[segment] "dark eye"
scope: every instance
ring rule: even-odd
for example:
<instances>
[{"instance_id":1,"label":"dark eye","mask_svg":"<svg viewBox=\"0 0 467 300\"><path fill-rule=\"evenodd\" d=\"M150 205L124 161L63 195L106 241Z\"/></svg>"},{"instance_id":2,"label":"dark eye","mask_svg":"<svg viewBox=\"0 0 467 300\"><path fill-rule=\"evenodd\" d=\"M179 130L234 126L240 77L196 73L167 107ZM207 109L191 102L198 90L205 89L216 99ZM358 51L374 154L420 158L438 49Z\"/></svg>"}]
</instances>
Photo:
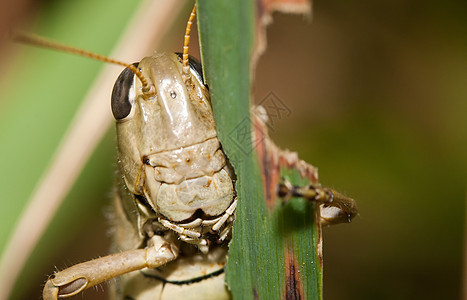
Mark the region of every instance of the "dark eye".
<instances>
[{"instance_id":1,"label":"dark eye","mask_svg":"<svg viewBox=\"0 0 467 300\"><path fill-rule=\"evenodd\" d=\"M132 86L134 82L134 73L130 69L126 68L121 72L114 85L111 97L111 107L113 115L116 120L120 120L128 116L131 110L132 104L130 101L130 97L129 93ZM132 64L137 67L139 63Z\"/></svg>"},{"instance_id":2,"label":"dark eye","mask_svg":"<svg viewBox=\"0 0 467 300\"><path fill-rule=\"evenodd\" d=\"M204 80L203 76L202 65L200 61L194 57L190 55L189 56L189 66L192 71L193 71L195 76L197 77L200 82L204 84ZM180 59L181 61L183 58L183 54L177 52L176 54Z\"/></svg>"}]
</instances>

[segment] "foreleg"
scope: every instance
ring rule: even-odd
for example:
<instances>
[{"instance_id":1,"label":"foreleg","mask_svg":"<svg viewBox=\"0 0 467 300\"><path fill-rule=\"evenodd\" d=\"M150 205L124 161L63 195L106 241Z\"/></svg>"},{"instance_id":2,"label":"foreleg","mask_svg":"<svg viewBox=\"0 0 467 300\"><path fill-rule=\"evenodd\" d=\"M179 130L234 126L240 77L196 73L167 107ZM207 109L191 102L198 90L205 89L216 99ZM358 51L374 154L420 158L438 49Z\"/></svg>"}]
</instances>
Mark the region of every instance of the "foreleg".
<instances>
[{"instance_id":1,"label":"foreleg","mask_svg":"<svg viewBox=\"0 0 467 300\"><path fill-rule=\"evenodd\" d=\"M70 297L88 288L113 278L127 273L145 268L155 268L165 264L175 259L178 255L178 247L159 236L155 236L152 240L154 241L154 245L145 249L137 249L125 251L78 264L50 276L43 290L43 297L45 300Z\"/></svg>"}]
</instances>

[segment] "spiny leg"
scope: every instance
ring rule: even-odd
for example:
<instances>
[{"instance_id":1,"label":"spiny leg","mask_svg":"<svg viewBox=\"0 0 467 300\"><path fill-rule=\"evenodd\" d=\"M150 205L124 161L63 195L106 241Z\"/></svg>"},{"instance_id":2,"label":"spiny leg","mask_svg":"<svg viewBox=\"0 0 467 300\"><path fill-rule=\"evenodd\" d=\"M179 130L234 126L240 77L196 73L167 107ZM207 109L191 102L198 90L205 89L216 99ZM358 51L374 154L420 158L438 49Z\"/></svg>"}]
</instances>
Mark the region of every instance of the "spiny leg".
<instances>
[{"instance_id":1,"label":"spiny leg","mask_svg":"<svg viewBox=\"0 0 467 300\"><path fill-rule=\"evenodd\" d=\"M358 213L356 202L352 199L343 195L332 189L328 188L324 188L318 185L311 184L307 186L294 186L289 181L282 179L283 182L279 184L277 193L279 197L283 198L284 203L286 203L293 197L301 197L310 201L314 201L321 204L320 212L321 220L321 224L326 225L336 224L346 222L350 222L353 217Z\"/></svg>"},{"instance_id":2,"label":"spiny leg","mask_svg":"<svg viewBox=\"0 0 467 300\"><path fill-rule=\"evenodd\" d=\"M121 252L78 264L50 276L44 287L43 294L43 300L49 300L73 296L86 289L113 278L127 273L145 268L155 268L165 264L175 259L178 255L178 247L160 236L156 236L152 238L153 246L143 249L137 249Z\"/></svg>"}]
</instances>

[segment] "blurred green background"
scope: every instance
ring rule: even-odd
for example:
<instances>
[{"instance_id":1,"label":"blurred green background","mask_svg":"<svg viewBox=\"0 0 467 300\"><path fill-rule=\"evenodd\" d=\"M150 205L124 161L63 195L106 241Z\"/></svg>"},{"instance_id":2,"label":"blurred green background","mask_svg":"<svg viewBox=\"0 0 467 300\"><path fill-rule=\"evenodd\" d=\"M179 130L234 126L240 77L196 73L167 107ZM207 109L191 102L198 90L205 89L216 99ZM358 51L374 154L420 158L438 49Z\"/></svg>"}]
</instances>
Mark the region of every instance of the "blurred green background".
<instances>
[{"instance_id":1,"label":"blurred green background","mask_svg":"<svg viewBox=\"0 0 467 300\"><path fill-rule=\"evenodd\" d=\"M280 146L299 152L299 156L319 168L321 182L356 199L361 213L352 223L324 228L324 299L458 299L466 288L462 285L467 145L467 35L466 2L404 1L318 1L313 2L313 20L294 15L274 14L274 22L268 29L268 49L259 62L254 87L256 102L260 104L271 91L291 111L290 115L273 118L271 135ZM0 250L4 247L16 219L53 154L87 87L93 80L102 64L59 53L22 46L14 46L3 51L0 108L0 188L2 192L0 216ZM106 254L108 246L105 212L110 202L115 156L115 142L113 127L104 139L62 207L48 232L28 263L15 295L16 299L37 299L48 274L78 262ZM109 53L139 1L24 1L23 8L7 7L22 17L36 32L64 42L105 54ZM191 8L187 7L165 38L164 50L175 51L181 48L184 24ZM103 298L103 288L87 292L85 296ZM17 22L21 17L2 25L2 33ZM39 88L27 88L39 82ZM55 74L44 73L51 68ZM198 56L194 47L191 54Z\"/></svg>"}]
</instances>

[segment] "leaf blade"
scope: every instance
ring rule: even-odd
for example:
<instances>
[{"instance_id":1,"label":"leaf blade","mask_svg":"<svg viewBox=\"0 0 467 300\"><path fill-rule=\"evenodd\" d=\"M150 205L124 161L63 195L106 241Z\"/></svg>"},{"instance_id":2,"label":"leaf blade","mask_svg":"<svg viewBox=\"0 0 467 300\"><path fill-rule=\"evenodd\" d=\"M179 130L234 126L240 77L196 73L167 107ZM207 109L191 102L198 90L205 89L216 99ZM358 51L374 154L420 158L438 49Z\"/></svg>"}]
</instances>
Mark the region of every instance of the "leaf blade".
<instances>
[{"instance_id":1,"label":"leaf blade","mask_svg":"<svg viewBox=\"0 0 467 300\"><path fill-rule=\"evenodd\" d=\"M198 17L200 32L200 38L205 76L210 87L212 104L218 132L223 148L235 169L238 179L236 187L239 201L233 231L233 238L230 244L226 273L227 282L235 299L275 299L281 297L295 296L311 299L321 299L322 283L322 269L319 250L320 229L314 218L314 204L301 202L288 204L285 209L280 205L280 201L276 202L271 212L267 209L263 187L262 177L268 170L260 169L261 154L256 151L263 139L251 140L251 133L257 130L254 120L255 116L250 116L250 83L251 57L255 35L255 10L254 3L250 1L218 1L214 3L198 0ZM285 170L283 175L295 184L306 183L295 171ZM297 211L301 214L297 220Z\"/></svg>"}]
</instances>

